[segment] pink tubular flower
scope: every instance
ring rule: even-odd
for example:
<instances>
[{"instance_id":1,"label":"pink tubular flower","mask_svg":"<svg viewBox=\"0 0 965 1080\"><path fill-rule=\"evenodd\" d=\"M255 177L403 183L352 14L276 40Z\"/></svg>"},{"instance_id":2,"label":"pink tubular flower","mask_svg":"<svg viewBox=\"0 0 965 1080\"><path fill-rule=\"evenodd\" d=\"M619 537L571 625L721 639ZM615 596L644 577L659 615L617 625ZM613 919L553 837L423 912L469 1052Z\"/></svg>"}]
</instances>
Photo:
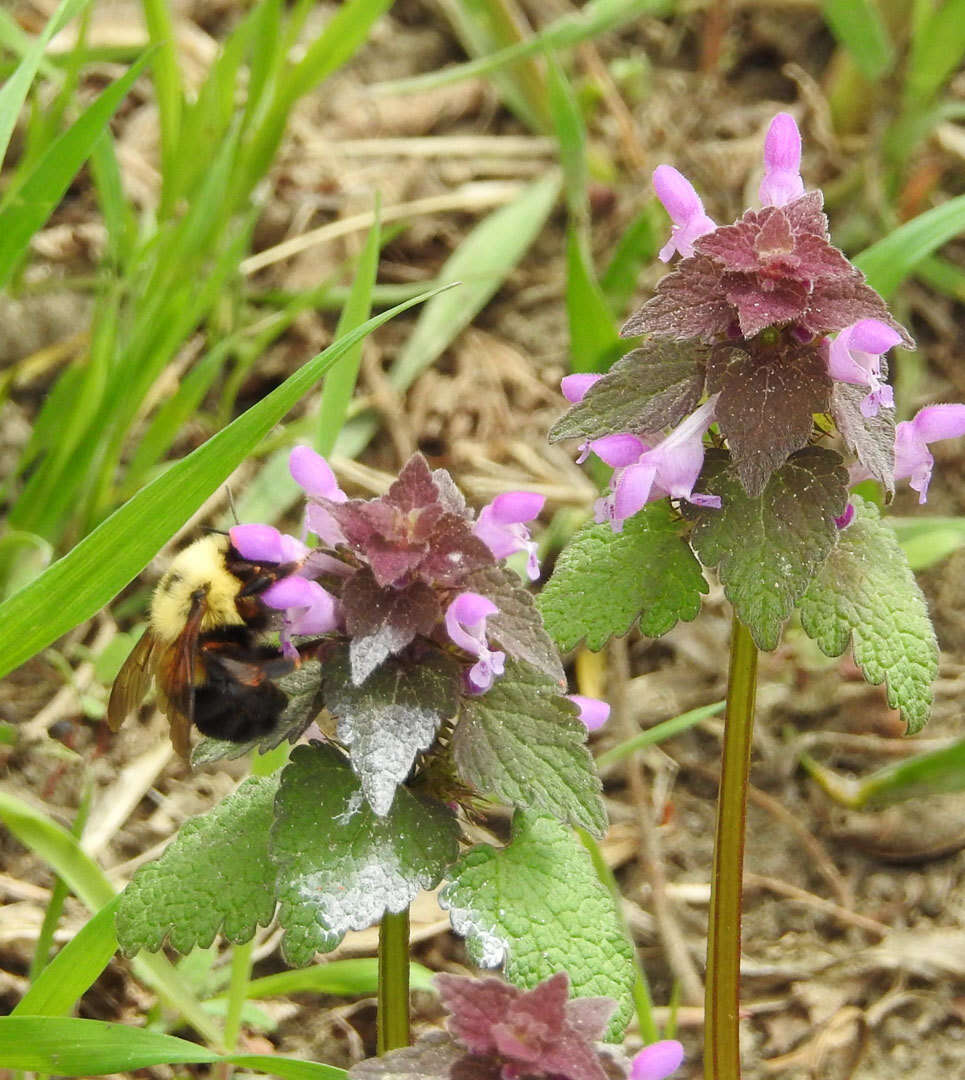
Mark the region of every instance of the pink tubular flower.
<instances>
[{"instance_id":1,"label":"pink tubular flower","mask_svg":"<svg viewBox=\"0 0 965 1080\"><path fill-rule=\"evenodd\" d=\"M867 385L871 391L861 403L861 413L869 418L877 415L881 407L893 408L894 398L892 387L881 381L881 357L890 349L902 341L901 336L893 329L877 319L870 318L860 320L843 329L829 345L828 354L828 370L833 379L857 385Z\"/></svg>"},{"instance_id":2,"label":"pink tubular flower","mask_svg":"<svg viewBox=\"0 0 965 1080\"><path fill-rule=\"evenodd\" d=\"M717 397L716 393L651 449L633 436L623 435L594 440L591 448L606 462L616 467L609 495L598 501L595 508L597 522L609 521L615 533L621 531L623 521L637 512L649 502L667 496L688 501L696 505L719 508L722 502L718 496L693 493L693 489L703 465L704 455L703 436L713 422ZM629 439L637 444L636 451Z\"/></svg>"},{"instance_id":3,"label":"pink tubular flower","mask_svg":"<svg viewBox=\"0 0 965 1080\"><path fill-rule=\"evenodd\" d=\"M928 444L944 439L965 436L965 404L940 404L922 408L911 421L904 421L897 425L895 441L895 480L908 478L911 488L919 493L919 503L925 503L935 459L928 449Z\"/></svg>"},{"instance_id":4,"label":"pink tubular flower","mask_svg":"<svg viewBox=\"0 0 965 1080\"><path fill-rule=\"evenodd\" d=\"M653 174L653 185L657 196L674 223L667 243L657 255L662 262L669 262L676 251L684 258L694 254L693 244L699 237L714 231L717 227L713 220L705 213L701 199L691 184L681 173L671 166L663 164L657 167Z\"/></svg>"},{"instance_id":5,"label":"pink tubular flower","mask_svg":"<svg viewBox=\"0 0 965 1080\"><path fill-rule=\"evenodd\" d=\"M577 694L565 695L571 701L579 707L579 718L584 724L588 731L597 731L608 721L611 709L609 704L601 700Z\"/></svg>"},{"instance_id":6,"label":"pink tubular flower","mask_svg":"<svg viewBox=\"0 0 965 1080\"><path fill-rule=\"evenodd\" d=\"M545 500L545 496L527 492L508 492L498 496L489 504L483 507L473 527L474 534L488 546L496 559L503 559L518 551L528 551L527 575L531 581L539 577L540 569L536 554L536 543L530 539L530 534L524 523L535 519L542 510Z\"/></svg>"},{"instance_id":7,"label":"pink tubular flower","mask_svg":"<svg viewBox=\"0 0 965 1080\"><path fill-rule=\"evenodd\" d=\"M661 1040L645 1047L632 1059L629 1080L666 1080L681 1064L684 1057L683 1045L678 1040Z\"/></svg>"},{"instance_id":8,"label":"pink tubular flower","mask_svg":"<svg viewBox=\"0 0 965 1080\"><path fill-rule=\"evenodd\" d=\"M291 659L297 659L298 653L291 639L293 635L302 636L324 634L336 629L339 623L335 598L317 583L293 573L277 581L261 594L261 598L268 607L285 612L284 624L280 632L282 652Z\"/></svg>"},{"instance_id":9,"label":"pink tubular flower","mask_svg":"<svg viewBox=\"0 0 965 1080\"><path fill-rule=\"evenodd\" d=\"M784 206L803 195L805 188L800 174L801 152L801 137L794 118L789 113L778 113L771 122L765 139L764 150L765 173L759 188L759 197L762 205Z\"/></svg>"},{"instance_id":10,"label":"pink tubular flower","mask_svg":"<svg viewBox=\"0 0 965 1080\"><path fill-rule=\"evenodd\" d=\"M256 563L271 563L276 564L301 563L309 551L301 541L266 524L245 524L232 527L229 531L229 538L233 546L243 558Z\"/></svg>"},{"instance_id":11,"label":"pink tubular flower","mask_svg":"<svg viewBox=\"0 0 965 1080\"><path fill-rule=\"evenodd\" d=\"M445 615L445 623L448 634L453 643L466 652L478 658L476 664L468 671L467 679L470 692L480 694L488 690L495 678L504 672L505 652L490 650L486 638L485 624L488 617L497 614L499 609L491 600L477 593L465 592L456 597L449 606Z\"/></svg>"},{"instance_id":12,"label":"pink tubular flower","mask_svg":"<svg viewBox=\"0 0 965 1080\"><path fill-rule=\"evenodd\" d=\"M329 511L315 499L320 499L335 503L347 502L348 497L340 488L331 467L323 457L307 446L297 446L292 450L289 460L289 469L294 480L307 494L306 522L309 530L317 535L324 544L333 547L345 542L345 537Z\"/></svg>"},{"instance_id":13,"label":"pink tubular flower","mask_svg":"<svg viewBox=\"0 0 965 1080\"><path fill-rule=\"evenodd\" d=\"M574 404L582 401L590 387L602 378L602 374L588 373L578 373L562 377L561 389L564 396L568 401Z\"/></svg>"}]
</instances>

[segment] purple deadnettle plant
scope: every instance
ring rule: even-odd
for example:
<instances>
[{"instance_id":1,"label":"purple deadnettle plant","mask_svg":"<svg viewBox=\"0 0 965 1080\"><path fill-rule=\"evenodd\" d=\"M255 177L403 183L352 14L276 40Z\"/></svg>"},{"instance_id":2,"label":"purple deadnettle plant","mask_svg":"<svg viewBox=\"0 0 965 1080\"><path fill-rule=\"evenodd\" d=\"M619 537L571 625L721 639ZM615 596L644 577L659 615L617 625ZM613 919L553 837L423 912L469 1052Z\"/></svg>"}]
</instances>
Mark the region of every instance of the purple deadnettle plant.
<instances>
[{"instance_id":1,"label":"purple deadnettle plant","mask_svg":"<svg viewBox=\"0 0 965 1080\"><path fill-rule=\"evenodd\" d=\"M505 492L475 515L448 475L415 455L383 496L349 498L324 460L305 446L291 454L290 471L306 497L302 540L257 522L231 528L229 555L259 570L235 599L257 597L278 636L278 644L259 644L257 667L226 651L224 663L251 686L270 678L284 706L274 729L249 743L203 739L193 750L195 765L298 741L284 769L249 778L208 814L189 823L158 860L141 868L123 894L116 922L123 950L209 947L217 933L238 944L277 918L285 959L300 966L335 948L348 930L380 925L379 1049L408 1045L407 909L418 892L448 882L439 897L477 964L504 970L510 1012L493 1027L485 1058L501 1055L497 1075L604 1077L592 1041L621 1039L630 1015L637 967L620 916L573 826L599 837L607 828L600 783L586 745L587 734L605 721L609 706L590 698L567 695L563 668L524 581L502 561L522 552L530 579L540 573L528 525L542 510L543 497L529 492ZM470 843L461 826L494 802L514 809L512 838L502 847ZM563 1051L581 1055L578 1074L557 1067ZM537 1017L529 1003L553 1002L552 1016ZM676 481L659 469L654 482L670 489ZM588 933L595 942L592 961L585 956ZM463 1054L478 1051L478 1043L464 1040Z\"/></svg>"},{"instance_id":2,"label":"purple deadnettle plant","mask_svg":"<svg viewBox=\"0 0 965 1080\"><path fill-rule=\"evenodd\" d=\"M773 650L791 613L826 654L838 657L849 645L867 681L885 684L888 700L914 733L927 721L939 655L925 603L894 534L873 504L849 490L859 480L873 479L890 501L898 481L907 480L924 503L934 463L929 444L965 434L965 405L932 405L896 426L886 358L892 349L913 347L912 337L848 258L831 243L821 191L807 191L800 173L801 139L793 117L779 113L766 134L760 204L729 225L716 225L689 181L667 164L655 169L653 187L672 220L671 235L658 257L673 264L648 301L628 319L622 334L643 339L606 374L568 375L561 388L571 407L551 431L551 439L578 438L581 461L593 453L613 469L609 491L597 502L595 518L566 547L538 601L548 628L563 649L585 644L595 650L634 627L652 637L696 616L707 587L703 569L715 570L734 611L723 770L716 839L707 969L705 1070L707 1078L739 1076L737 1028L740 928L731 914L740 909L744 816L758 649Z\"/></svg>"}]
</instances>

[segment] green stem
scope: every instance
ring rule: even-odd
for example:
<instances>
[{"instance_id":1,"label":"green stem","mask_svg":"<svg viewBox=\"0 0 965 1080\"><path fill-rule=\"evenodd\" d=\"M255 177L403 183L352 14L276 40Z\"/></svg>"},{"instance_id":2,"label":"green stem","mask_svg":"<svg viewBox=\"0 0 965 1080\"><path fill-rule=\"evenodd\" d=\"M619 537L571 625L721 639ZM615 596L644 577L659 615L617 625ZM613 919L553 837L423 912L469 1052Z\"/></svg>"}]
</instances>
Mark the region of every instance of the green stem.
<instances>
[{"instance_id":1,"label":"green stem","mask_svg":"<svg viewBox=\"0 0 965 1080\"><path fill-rule=\"evenodd\" d=\"M705 997L705 1037L704 1080L740 1080L739 1015L742 888L747 796L757 679L757 649L747 629L735 615L733 620L721 780L719 788L708 933L707 974Z\"/></svg>"},{"instance_id":2,"label":"green stem","mask_svg":"<svg viewBox=\"0 0 965 1080\"><path fill-rule=\"evenodd\" d=\"M407 909L399 914L385 913L380 924L379 941L379 982L378 989L377 1044L378 1054L382 1055L392 1050L408 1046L410 1042L409 1016L409 914Z\"/></svg>"},{"instance_id":3,"label":"green stem","mask_svg":"<svg viewBox=\"0 0 965 1080\"><path fill-rule=\"evenodd\" d=\"M241 1028L242 1012L246 1000L250 978L254 937L249 942L233 947L231 959L231 974L227 997L227 1006L224 1024L224 1048L230 1053L236 1049Z\"/></svg>"}]
</instances>

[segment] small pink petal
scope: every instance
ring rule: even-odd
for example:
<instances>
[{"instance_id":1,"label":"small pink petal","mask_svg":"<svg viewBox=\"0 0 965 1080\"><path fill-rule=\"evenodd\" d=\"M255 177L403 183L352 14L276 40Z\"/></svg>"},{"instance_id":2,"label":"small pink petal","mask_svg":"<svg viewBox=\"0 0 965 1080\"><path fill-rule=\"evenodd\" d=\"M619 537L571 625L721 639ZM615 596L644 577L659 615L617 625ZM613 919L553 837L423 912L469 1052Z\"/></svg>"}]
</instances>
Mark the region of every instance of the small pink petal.
<instances>
[{"instance_id":1,"label":"small pink petal","mask_svg":"<svg viewBox=\"0 0 965 1080\"><path fill-rule=\"evenodd\" d=\"M308 495L325 498L335 502L344 502L348 498L341 490L330 466L324 458L308 446L297 446L291 452L289 460L289 468L292 476L296 482Z\"/></svg>"},{"instance_id":2,"label":"small pink petal","mask_svg":"<svg viewBox=\"0 0 965 1080\"><path fill-rule=\"evenodd\" d=\"M279 563L298 562L305 557L308 549L299 540L265 524L254 523L234 526L229 531L229 537L233 546L243 558L259 563Z\"/></svg>"},{"instance_id":3,"label":"small pink petal","mask_svg":"<svg viewBox=\"0 0 965 1080\"><path fill-rule=\"evenodd\" d=\"M580 708L579 717L589 731L595 731L601 728L609 718L611 707L607 702L577 694L565 695Z\"/></svg>"},{"instance_id":4,"label":"small pink petal","mask_svg":"<svg viewBox=\"0 0 965 1080\"><path fill-rule=\"evenodd\" d=\"M665 1080L682 1064L684 1057L684 1048L678 1040L663 1040L644 1047L632 1060L629 1080Z\"/></svg>"},{"instance_id":5,"label":"small pink petal","mask_svg":"<svg viewBox=\"0 0 965 1080\"><path fill-rule=\"evenodd\" d=\"M502 524L524 523L535 519L541 512L545 503L545 496L531 492L517 491L504 493L495 497L490 504L493 519Z\"/></svg>"},{"instance_id":6,"label":"small pink petal","mask_svg":"<svg viewBox=\"0 0 965 1080\"><path fill-rule=\"evenodd\" d=\"M565 376L561 381L561 389L564 397L571 403L579 403L591 387L601 378L603 374L581 373Z\"/></svg>"},{"instance_id":7,"label":"small pink petal","mask_svg":"<svg viewBox=\"0 0 965 1080\"><path fill-rule=\"evenodd\" d=\"M783 206L804 194L804 184L800 174L801 152L801 137L794 118L789 113L779 113L773 118L765 139L764 152L765 172L759 188L759 198L763 205Z\"/></svg>"},{"instance_id":8,"label":"small pink petal","mask_svg":"<svg viewBox=\"0 0 965 1080\"><path fill-rule=\"evenodd\" d=\"M619 433L598 438L593 440L589 443L590 449L608 465L614 468L624 467L636 462L647 449L646 445L634 435L626 433Z\"/></svg>"},{"instance_id":9,"label":"small pink petal","mask_svg":"<svg viewBox=\"0 0 965 1080\"><path fill-rule=\"evenodd\" d=\"M705 212L699 196L688 180L670 165L660 165L654 170L653 183L656 194L673 221L670 238L658 254L660 261L669 262L675 252L686 258L694 253L694 243L699 237L715 231L717 225Z\"/></svg>"}]
</instances>

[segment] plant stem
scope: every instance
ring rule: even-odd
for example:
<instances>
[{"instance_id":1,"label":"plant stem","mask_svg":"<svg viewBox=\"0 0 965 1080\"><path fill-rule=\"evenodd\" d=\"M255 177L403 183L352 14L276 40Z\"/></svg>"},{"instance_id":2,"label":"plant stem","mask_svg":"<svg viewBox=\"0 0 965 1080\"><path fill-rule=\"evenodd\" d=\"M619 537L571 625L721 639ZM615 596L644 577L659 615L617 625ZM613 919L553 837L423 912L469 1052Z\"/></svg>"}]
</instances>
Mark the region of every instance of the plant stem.
<instances>
[{"instance_id":1,"label":"plant stem","mask_svg":"<svg viewBox=\"0 0 965 1080\"><path fill-rule=\"evenodd\" d=\"M378 1055L382 1055L392 1050L408 1046L410 1042L409 1019L409 914L407 909L399 914L385 913L380 924L379 941L379 983L378 987L377 1044Z\"/></svg>"},{"instance_id":2,"label":"plant stem","mask_svg":"<svg viewBox=\"0 0 965 1080\"><path fill-rule=\"evenodd\" d=\"M747 629L735 615L733 620L722 766L718 800L708 933L707 970L705 996L705 1035L704 1080L740 1080L739 1015L742 888L747 796L757 679L757 649Z\"/></svg>"},{"instance_id":3,"label":"plant stem","mask_svg":"<svg viewBox=\"0 0 965 1080\"><path fill-rule=\"evenodd\" d=\"M236 1049L241 1028L242 1011L247 997L247 990L250 978L254 938L248 942L234 946L231 959L231 975L227 998L227 1007L224 1026L224 1042L226 1050L230 1052Z\"/></svg>"}]
</instances>

